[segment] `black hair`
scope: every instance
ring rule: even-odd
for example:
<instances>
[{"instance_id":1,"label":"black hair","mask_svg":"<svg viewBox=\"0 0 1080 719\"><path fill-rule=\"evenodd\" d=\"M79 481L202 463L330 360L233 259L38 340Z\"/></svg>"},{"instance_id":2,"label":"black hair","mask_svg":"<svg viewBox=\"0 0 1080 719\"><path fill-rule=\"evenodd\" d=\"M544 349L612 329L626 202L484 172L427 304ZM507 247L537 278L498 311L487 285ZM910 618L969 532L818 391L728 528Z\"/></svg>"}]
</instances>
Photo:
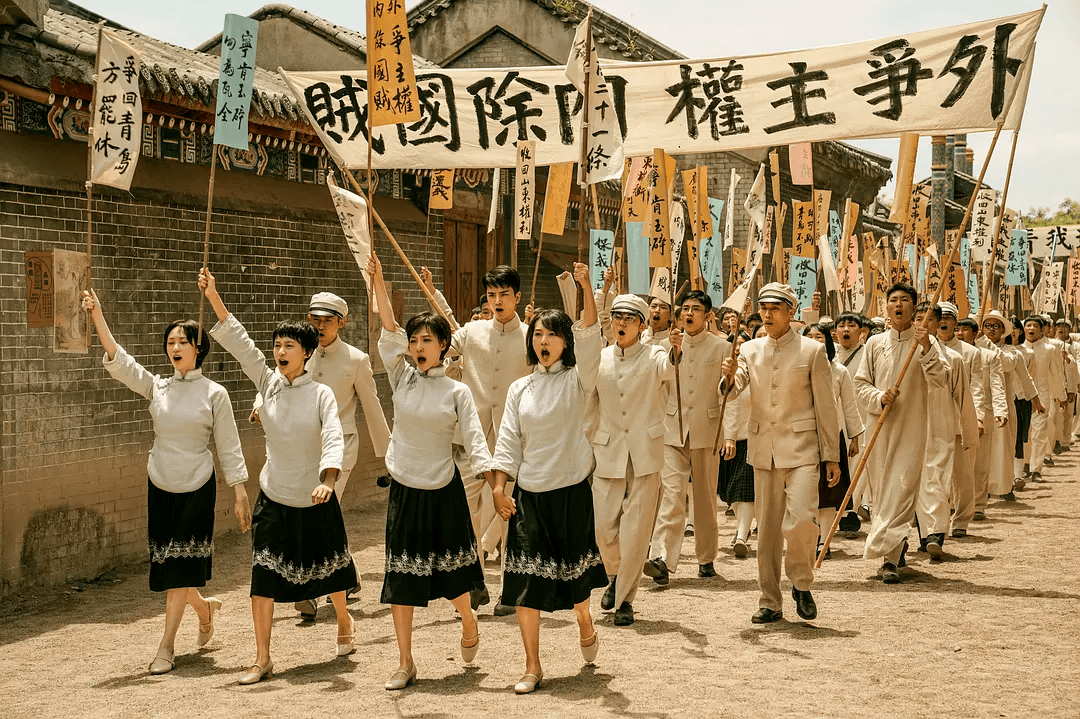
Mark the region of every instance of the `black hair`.
<instances>
[{"instance_id":1,"label":"black hair","mask_svg":"<svg viewBox=\"0 0 1080 719\"><path fill-rule=\"evenodd\" d=\"M971 328L974 333L978 334L979 330L978 323L973 318L967 317L969 318L964 318L958 321L957 325L958 327L963 326Z\"/></svg>"},{"instance_id":2,"label":"black hair","mask_svg":"<svg viewBox=\"0 0 1080 719\"><path fill-rule=\"evenodd\" d=\"M670 302L662 297L658 296L650 296L649 305L653 300L657 300L670 310L671 306Z\"/></svg>"},{"instance_id":3,"label":"black hair","mask_svg":"<svg viewBox=\"0 0 1080 719\"><path fill-rule=\"evenodd\" d=\"M738 338L742 338L744 342L749 341L752 339L748 333L740 330L738 333Z\"/></svg>"},{"instance_id":4,"label":"black hair","mask_svg":"<svg viewBox=\"0 0 1080 719\"><path fill-rule=\"evenodd\" d=\"M746 324L748 325L753 322L763 323L761 315L757 312L750 314L746 319Z\"/></svg>"},{"instance_id":5,"label":"black hair","mask_svg":"<svg viewBox=\"0 0 1080 719\"><path fill-rule=\"evenodd\" d=\"M477 306L472 309L470 313L470 316L482 313L482 306Z\"/></svg>"},{"instance_id":6,"label":"black hair","mask_svg":"<svg viewBox=\"0 0 1080 719\"><path fill-rule=\"evenodd\" d=\"M405 327L406 336L410 339L421 330L427 328L433 333L438 341L445 344L440 355L440 362L445 356L452 341L452 328L445 317L429 312L422 312L409 319Z\"/></svg>"},{"instance_id":7,"label":"black hair","mask_svg":"<svg viewBox=\"0 0 1080 719\"><path fill-rule=\"evenodd\" d=\"M936 304L932 305L927 301L923 301L916 306L915 314L929 311L939 323L942 318L942 314L940 306Z\"/></svg>"},{"instance_id":8,"label":"black hair","mask_svg":"<svg viewBox=\"0 0 1080 719\"><path fill-rule=\"evenodd\" d=\"M820 323L815 323L804 328L802 332L802 336L808 336L810 331L816 329L821 332L825 339L824 343L827 357L831 363L835 356L835 345L830 333L827 328L821 327Z\"/></svg>"},{"instance_id":9,"label":"black hair","mask_svg":"<svg viewBox=\"0 0 1080 719\"><path fill-rule=\"evenodd\" d=\"M1029 322L1037 322L1041 327L1045 328L1047 325L1046 321L1039 315L1031 315L1023 320L1023 325L1025 325Z\"/></svg>"},{"instance_id":10,"label":"black hair","mask_svg":"<svg viewBox=\"0 0 1080 719\"><path fill-rule=\"evenodd\" d=\"M737 320L740 320L740 313L736 310L729 307L722 307L720 313L720 321L722 322L728 314L734 314Z\"/></svg>"},{"instance_id":11,"label":"black hair","mask_svg":"<svg viewBox=\"0 0 1080 719\"><path fill-rule=\"evenodd\" d=\"M835 319L835 324L838 325L845 322L853 323L860 327L866 327L867 325L866 319L862 315L852 312L843 312Z\"/></svg>"},{"instance_id":12,"label":"black hair","mask_svg":"<svg viewBox=\"0 0 1080 719\"><path fill-rule=\"evenodd\" d=\"M683 311L682 305L681 304L675 308L674 314L674 318L677 322L680 319Z\"/></svg>"},{"instance_id":13,"label":"black hair","mask_svg":"<svg viewBox=\"0 0 1080 719\"><path fill-rule=\"evenodd\" d=\"M172 321L164 330L163 339L163 352L168 354L168 339L173 330L178 327L182 328L187 339L196 349L195 367L200 369L205 358L210 352L211 347L208 332L203 329L201 343L199 339L199 324L193 320L186 319Z\"/></svg>"},{"instance_id":14,"label":"black hair","mask_svg":"<svg viewBox=\"0 0 1080 719\"><path fill-rule=\"evenodd\" d=\"M894 292L901 291L909 295L914 303L918 303L918 294L916 288L909 284L902 282L898 282L889 287L886 293L886 298L890 297Z\"/></svg>"},{"instance_id":15,"label":"black hair","mask_svg":"<svg viewBox=\"0 0 1080 719\"><path fill-rule=\"evenodd\" d=\"M308 320L287 319L279 323L273 333L273 340L277 341L278 337L292 339L300 343L308 358L319 345L319 333Z\"/></svg>"},{"instance_id":16,"label":"black hair","mask_svg":"<svg viewBox=\"0 0 1080 719\"><path fill-rule=\"evenodd\" d=\"M704 307L706 312L711 311L713 303L710 296L703 291L695 289L691 289L684 292L680 297L677 302L680 307L688 301L695 300L701 303Z\"/></svg>"},{"instance_id":17,"label":"black hair","mask_svg":"<svg viewBox=\"0 0 1080 719\"><path fill-rule=\"evenodd\" d=\"M510 288L515 294L519 292L521 284L519 273L513 268L507 265L500 265L493 268L485 274L482 281L486 290L493 288Z\"/></svg>"},{"instance_id":18,"label":"black hair","mask_svg":"<svg viewBox=\"0 0 1080 719\"><path fill-rule=\"evenodd\" d=\"M573 321L564 311L556 309L541 309L536 312L529 324L525 340L526 344L527 362L529 366L535 366L540 362L534 349L532 340L536 327L540 326L554 333L564 341L564 348L560 358L564 367L572 367L576 365L575 347L573 329Z\"/></svg>"}]
</instances>

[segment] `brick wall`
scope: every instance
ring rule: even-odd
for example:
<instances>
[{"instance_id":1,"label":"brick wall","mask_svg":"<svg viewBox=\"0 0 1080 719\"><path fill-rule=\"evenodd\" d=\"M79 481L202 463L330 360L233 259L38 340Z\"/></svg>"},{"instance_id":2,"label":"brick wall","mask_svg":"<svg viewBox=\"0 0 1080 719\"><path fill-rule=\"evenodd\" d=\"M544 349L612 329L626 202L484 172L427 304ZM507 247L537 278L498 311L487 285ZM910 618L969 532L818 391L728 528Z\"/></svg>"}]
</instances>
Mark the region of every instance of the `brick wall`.
<instances>
[{"instance_id":1,"label":"brick wall","mask_svg":"<svg viewBox=\"0 0 1080 719\"><path fill-rule=\"evenodd\" d=\"M23 251L85 250L85 196L77 192L0 183L0 401L3 411L3 434L0 446L0 531L3 540L0 591L94 576L120 562L146 557L146 458L152 442L151 421L143 399L109 377L102 367L99 342L87 355L54 354L51 328L27 329ZM272 329L283 318L302 316L311 293L329 288L350 302L350 322L343 331L344 340L368 350L367 299L361 277L333 213L248 204L246 209L215 209L210 262L225 301L261 348L270 349ZM135 188L133 196L101 189L96 191L93 281L117 341L152 372L172 372L161 350L161 330L171 319L199 314L195 278L200 261L206 202ZM264 452L262 430L245 421L255 391L234 360L216 346L204 365L205 374L230 390L251 477L246 488L254 500ZM373 478L385 471L361 423L361 455L348 486L346 506L358 504L377 493ZM422 258L424 223L390 224L398 240L417 264L427 264L441 282L442 262L438 243ZM406 314L424 310L422 299L406 270L381 235L375 241L389 280L406 292ZM232 491L219 482L217 531L233 531ZM376 378L388 419L392 418L384 373ZM207 305L208 325L214 316Z\"/></svg>"}]
</instances>

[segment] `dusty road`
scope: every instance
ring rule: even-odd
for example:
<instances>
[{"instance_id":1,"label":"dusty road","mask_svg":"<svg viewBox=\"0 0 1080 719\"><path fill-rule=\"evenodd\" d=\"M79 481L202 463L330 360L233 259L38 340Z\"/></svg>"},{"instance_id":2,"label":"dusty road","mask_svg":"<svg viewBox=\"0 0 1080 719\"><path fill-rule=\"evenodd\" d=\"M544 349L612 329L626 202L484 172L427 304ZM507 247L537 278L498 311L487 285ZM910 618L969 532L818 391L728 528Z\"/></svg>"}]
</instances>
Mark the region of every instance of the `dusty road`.
<instances>
[{"instance_id":1,"label":"dusty road","mask_svg":"<svg viewBox=\"0 0 1080 719\"><path fill-rule=\"evenodd\" d=\"M448 601L416 612L415 651L420 681L401 693L381 689L397 662L390 609L379 604L384 504L346 515L354 554L364 573L364 590L348 607L356 621L358 652L348 658L335 658L333 608L321 605L316 625L300 625L291 606L278 606L273 634L274 679L245 688L235 680L254 658L254 641L248 608L249 542L236 532L218 539L214 579L207 592L224 600L215 638L205 652L195 650L197 622L190 609L178 636L176 671L156 678L147 674L163 625L164 598L148 591L145 565L131 567L96 582L9 600L0 613L0 717L102 716L287 717L390 716L612 716L1071 717L1080 716L1080 565L1076 557L1080 536L1080 444L1013 504L991 501L987 521L973 523L969 538L947 542L945 562L932 566L925 554L912 555L901 586L884 586L875 578L875 564L861 560L862 537L839 538L814 587L820 617L812 623L799 621L789 601L784 608L788 620L764 627L748 622L757 604L755 559L738 560L724 548L713 580L696 578L691 538L684 545L684 563L664 590L644 578L635 606L639 620L630 628L616 628L593 596L602 648L594 668L582 664L572 612L545 617L541 632L544 687L531 696L514 696L511 687L523 671L524 660L515 618L494 618L488 605L481 617L482 647L475 667L463 667L457 648L460 627ZM499 587L497 567L488 565L489 586ZM729 517L722 535L733 533Z\"/></svg>"}]
</instances>

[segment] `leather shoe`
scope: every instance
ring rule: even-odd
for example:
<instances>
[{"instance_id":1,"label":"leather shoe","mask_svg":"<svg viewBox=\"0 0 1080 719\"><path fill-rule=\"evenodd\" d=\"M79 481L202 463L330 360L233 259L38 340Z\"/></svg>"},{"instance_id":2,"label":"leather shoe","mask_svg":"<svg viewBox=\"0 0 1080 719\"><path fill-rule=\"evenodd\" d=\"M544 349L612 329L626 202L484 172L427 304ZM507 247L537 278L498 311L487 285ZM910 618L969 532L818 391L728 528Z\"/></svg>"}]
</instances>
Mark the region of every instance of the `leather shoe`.
<instances>
[{"instance_id":1,"label":"leather shoe","mask_svg":"<svg viewBox=\"0 0 1080 719\"><path fill-rule=\"evenodd\" d=\"M952 532L952 536L954 539L958 539L967 538L968 534L967 530L962 528L955 528Z\"/></svg>"},{"instance_id":2,"label":"leather shoe","mask_svg":"<svg viewBox=\"0 0 1080 719\"><path fill-rule=\"evenodd\" d=\"M300 612L301 621L315 621L318 606L316 601L311 599L294 602L294 609Z\"/></svg>"},{"instance_id":3,"label":"leather shoe","mask_svg":"<svg viewBox=\"0 0 1080 719\"><path fill-rule=\"evenodd\" d=\"M871 517L871 513L869 505L864 504L859 507L857 511L857 516L863 521L869 521Z\"/></svg>"},{"instance_id":4,"label":"leather shoe","mask_svg":"<svg viewBox=\"0 0 1080 719\"><path fill-rule=\"evenodd\" d=\"M614 622L615 626L628 626L634 624L634 614L632 606L629 602L623 602L615 613Z\"/></svg>"},{"instance_id":5,"label":"leather shoe","mask_svg":"<svg viewBox=\"0 0 1080 719\"><path fill-rule=\"evenodd\" d=\"M986 518L985 512L981 511L975 511L972 517L973 521L984 521Z\"/></svg>"},{"instance_id":6,"label":"leather shoe","mask_svg":"<svg viewBox=\"0 0 1080 719\"><path fill-rule=\"evenodd\" d=\"M209 611L209 621L205 624L200 623L197 640L197 646L201 648L208 644L214 634L215 629L214 624L214 615L222 606L221 600L215 597L210 597L205 600L207 603Z\"/></svg>"},{"instance_id":7,"label":"leather shoe","mask_svg":"<svg viewBox=\"0 0 1080 719\"><path fill-rule=\"evenodd\" d=\"M599 637L595 630L592 635L588 640L579 638L579 642L582 655L586 663L592 664L595 660L598 654L599 646Z\"/></svg>"},{"instance_id":8,"label":"leather shoe","mask_svg":"<svg viewBox=\"0 0 1080 719\"><path fill-rule=\"evenodd\" d=\"M812 620L816 618L817 614L817 609L816 604L809 590L799 590L792 586L792 596L796 605L797 614L802 618L806 620Z\"/></svg>"},{"instance_id":9,"label":"leather shoe","mask_svg":"<svg viewBox=\"0 0 1080 719\"><path fill-rule=\"evenodd\" d=\"M516 609L514 605L506 605L500 602L496 604L493 612L495 616L509 616L516 613Z\"/></svg>"},{"instance_id":10,"label":"leather shoe","mask_svg":"<svg viewBox=\"0 0 1080 719\"><path fill-rule=\"evenodd\" d=\"M657 585L663 586L669 584L669 571L663 558L654 558L646 561L643 568L643 572L645 576L652 578Z\"/></svg>"},{"instance_id":11,"label":"leather shoe","mask_svg":"<svg viewBox=\"0 0 1080 719\"><path fill-rule=\"evenodd\" d=\"M1044 481L1040 472L1030 473L1030 478L1033 483L1041 483Z\"/></svg>"},{"instance_id":12,"label":"leather shoe","mask_svg":"<svg viewBox=\"0 0 1080 719\"><path fill-rule=\"evenodd\" d=\"M1026 486L1026 481L1022 478L1018 477L1014 478L1012 490L1014 492L1023 490Z\"/></svg>"},{"instance_id":13,"label":"leather shoe","mask_svg":"<svg viewBox=\"0 0 1080 719\"><path fill-rule=\"evenodd\" d=\"M470 592L470 601L471 607L474 611L483 605L486 605L490 603L490 595L485 585L480 585L474 587Z\"/></svg>"},{"instance_id":14,"label":"leather shoe","mask_svg":"<svg viewBox=\"0 0 1080 719\"><path fill-rule=\"evenodd\" d=\"M767 608L760 608L753 616L752 614L751 622L755 624L763 624L775 622L781 620L783 617L782 611L778 611Z\"/></svg>"},{"instance_id":15,"label":"leather shoe","mask_svg":"<svg viewBox=\"0 0 1080 719\"><path fill-rule=\"evenodd\" d=\"M520 694L524 694L531 693L541 686L543 675L543 671L539 671L535 674L524 674L521 678L514 686L515 693Z\"/></svg>"},{"instance_id":16,"label":"leather shoe","mask_svg":"<svg viewBox=\"0 0 1080 719\"><path fill-rule=\"evenodd\" d=\"M601 607L605 610L610 610L614 609L616 586L616 579L614 576L601 598Z\"/></svg>"},{"instance_id":17,"label":"leather shoe","mask_svg":"<svg viewBox=\"0 0 1080 719\"><path fill-rule=\"evenodd\" d=\"M861 528L862 521L860 518L855 512L848 512L842 516L838 526L839 531L850 532L858 532Z\"/></svg>"},{"instance_id":18,"label":"leather shoe","mask_svg":"<svg viewBox=\"0 0 1080 719\"><path fill-rule=\"evenodd\" d=\"M393 673L391 677L384 685L384 689L388 691L394 691L403 689L414 683L417 677L417 671L414 664L409 670L399 669Z\"/></svg>"},{"instance_id":19,"label":"leather shoe","mask_svg":"<svg viewBox=\"0 0 1080 719\"><path fill-rule=\"evenodd\" d=\"M736 558L746 558L748 554L748 546L746 540L737 536L732 545L733 553Z\"/></svg>"},{"instance_id":20,"label":"leather shoe","mask_svg":"<svg viewBox=\"0 0 1080 719\"><path fill-rule=\"evenodd\" d=\"M1018 501L1014 492L1010 491L1009 493L1002 495L1002 499L1007 502L1013 502Z\"/></svg>"},{"instance_id":21,"label":"leather shoe","mask_svg":"<svg viewBox=\"0 0 1080 719\"><path fill-rule=\"evenodd\" d=\"M709 578L717 576L713 562L699 565L699 577L704 578Z\"/></svg>"},{"instance_id":22,"label":"leather shoe","mask_svg":"<svg viewBox=\"0 0 1080 719\"><path fill-rule=\"evenodd\" d=\"M927 536L926 550L932 560L940 561L943 555L942 546L942 536L937 534L932 534Z\"/></svg>"},{"instance_id":23,"label":"leather shoe","mask_svg":"<svg viewBox=\"0 0 1080 719\"><path fill-rule=\"evenodd\" d=\"M174 656L173 652L165 652L159 648L158 654L149 667L149 673L152 675L158 675L170 672L174 669L175 665Z\"/></svg>"},{"instance_id":24,"label":"leather shoe","mask_svg":"<svg viewBox=\"0 0 1080 719\"><path fill-rule=\"evenodd\" d=\"M899 584L901 580L899 574L897 565L890 562L884 562L881 568L882 580L884 584Z\"/></svg>"},{"instance_id":25,"label":"leather shoe","mask_svg":"<svg viewBox=\"0 0 1080 719\"><path fill-rule=\"evenodd\" d=\"M261 681L265 678L272 678L273 666L272 660L268 660L265 666L260 665L256 663L251 666L248 671L239 678L238 683L242 685L248 685L257 683Z\"/></svg>"}]
</instances>

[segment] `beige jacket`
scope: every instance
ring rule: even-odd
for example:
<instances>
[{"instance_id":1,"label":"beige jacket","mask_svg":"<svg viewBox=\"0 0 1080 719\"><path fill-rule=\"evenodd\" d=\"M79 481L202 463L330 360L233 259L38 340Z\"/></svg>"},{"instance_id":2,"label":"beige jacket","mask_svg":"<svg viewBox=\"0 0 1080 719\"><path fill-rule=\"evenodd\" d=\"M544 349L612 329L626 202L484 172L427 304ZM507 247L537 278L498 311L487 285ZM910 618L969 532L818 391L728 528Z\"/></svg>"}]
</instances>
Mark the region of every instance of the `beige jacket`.
<instances>
[{"instance_id":1,"label":"beige jacket","mask_svg":"<svg viewBox=\"0 0 1080 719\"><path fill-rule=\"evenodd\" d=\"M681 436L674 380L666 384L670 394L667 399L665 444L678 447L683 447L689 435L691 449L713 448L719 423L720 399L718 388L722 375L722 361L732 353L730 343L704 329L694 336L683 334L682 353L679 363L679 382L682 398L682 431ZM661 345L670 352L670 339L665 339Z\"/></svg>"},{"instance_id":2,"label":"beige jacket","mask_svg":"<svg viewBox=\"0 0 1080 719\"><path fill-rule=\"evenodd\" d=\"M664 441L665 429L661 387L664 381L674 379L674 368L663 348L658 346L647 346L638 342L624 350L616 344L602 349L596 386L590 404L595 407L596 428L592 440L596 463L595 475L604 478L621 478L625 476L628 458L632 460L635 476L660 472L664 465Z\"/></svg>"},{"instance_id":3,"label":"beige jacket","mask_svg":"<svg viewBox=\"0 0 1080 719\"><path fill-rule=\"evenodd\" d=\"M747 424L748 453L747 462L758 469L788 468L839 461L839 437L840 419L834 394L834 379L824 345L790 331L777 340L767 337L744 342L741 350L734 382L734 391L738 393L749 387L751 391L749 416ZM720 391L726 391L726 382L721 382Z\"/></svg>"},{"instance_id":4,"label":"beige jacket","mask_svg":"<svg viewBox=\"0 0 1080 719\"><path fill-rule=\"evenodd\" d=\"M326 348L318 347L306 364L306 370L312 374L314 380L331 388L338 406L343 435L356 434L356 406L359 398L376 457L385 457L390 438L390 432L379 399L369 356L362 351L342 341L339 337Z\"/></svg>"}]
</instances>

